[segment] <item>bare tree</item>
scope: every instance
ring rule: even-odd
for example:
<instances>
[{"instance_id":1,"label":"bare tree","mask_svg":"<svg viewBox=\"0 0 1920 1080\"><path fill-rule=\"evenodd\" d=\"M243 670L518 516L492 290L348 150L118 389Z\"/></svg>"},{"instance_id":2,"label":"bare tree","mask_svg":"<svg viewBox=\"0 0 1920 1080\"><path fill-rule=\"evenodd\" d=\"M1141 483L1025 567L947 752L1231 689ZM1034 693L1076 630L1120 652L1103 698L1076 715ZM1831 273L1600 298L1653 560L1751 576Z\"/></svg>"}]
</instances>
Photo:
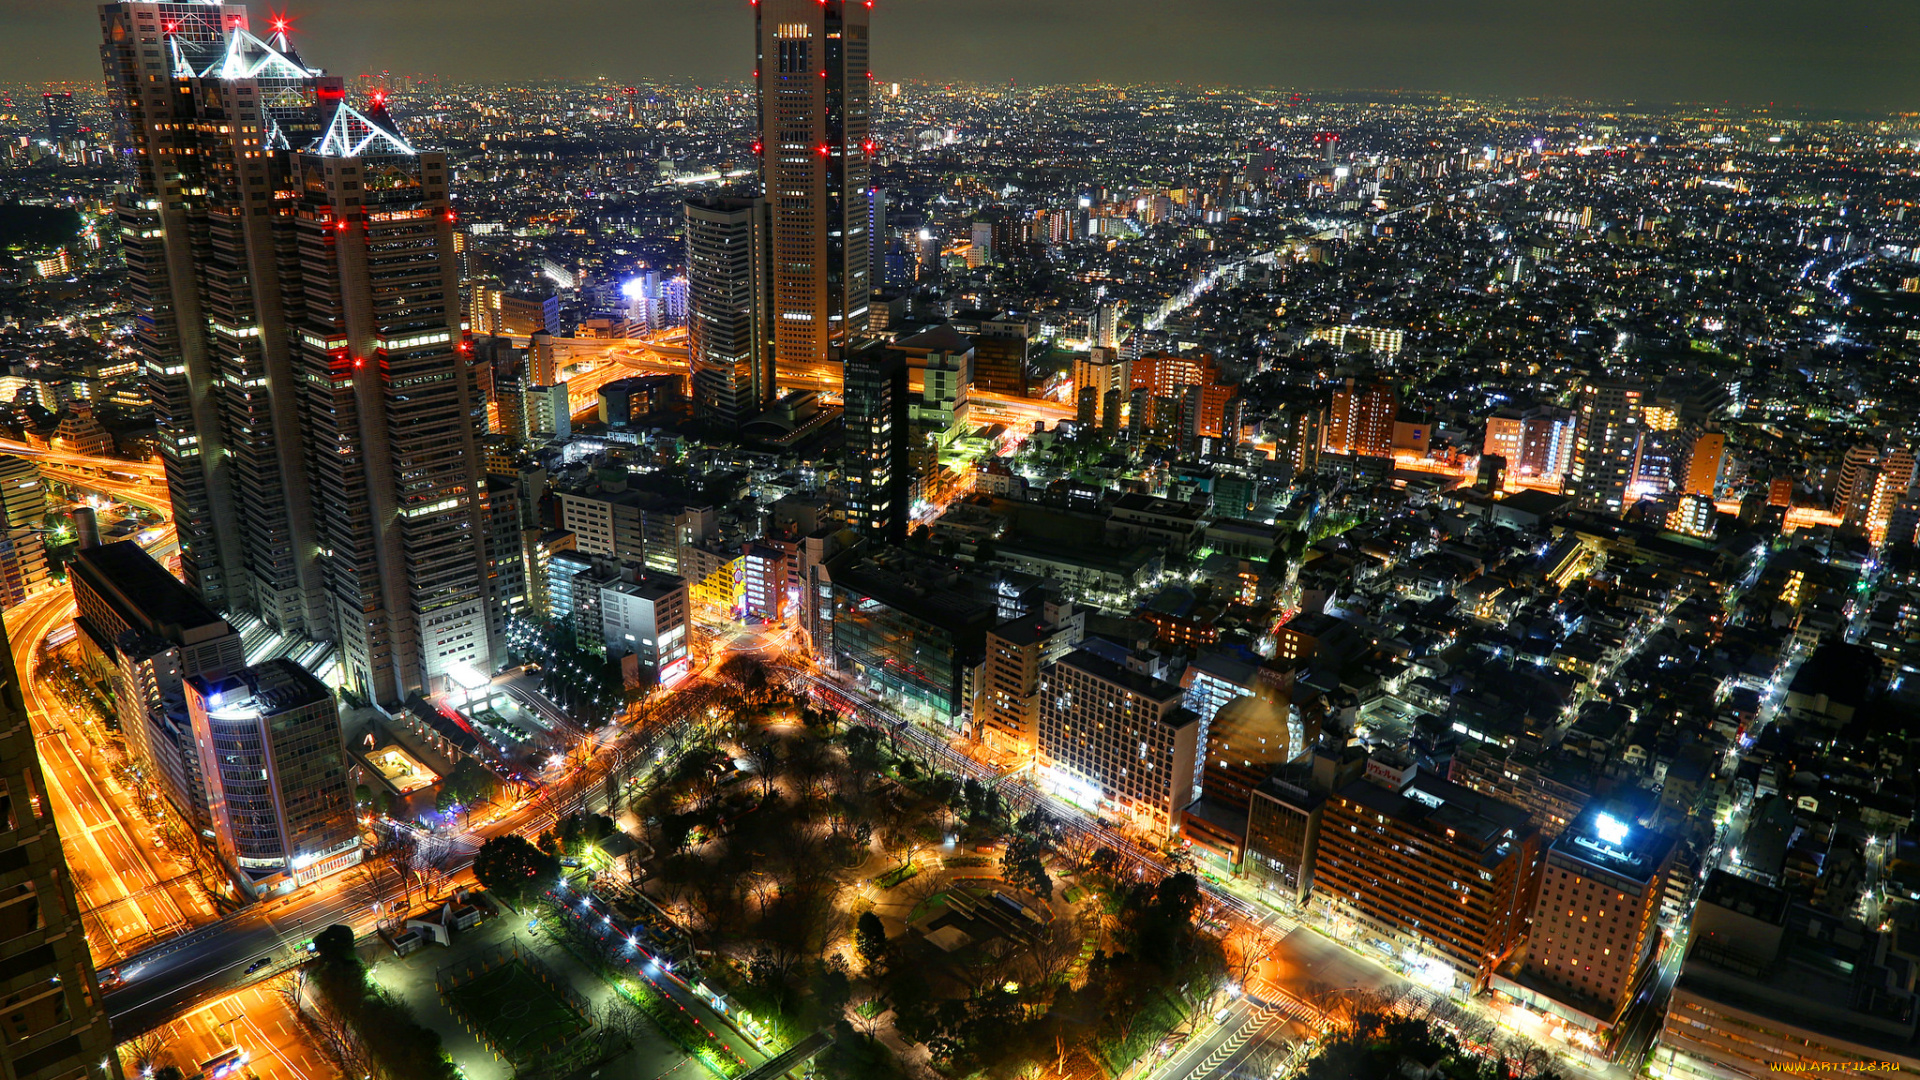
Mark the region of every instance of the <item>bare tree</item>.
<instances>
[{"instance_id":1,"label":"bare tree","mask_svg":"<svg viewBox=\"0 0 1920 1080\"><path fill-rule=\"evenodd\" d=\"M129 1076L147 1076L169 1064L168 1046L170 1041L168 1027L164 1026L143 1033L121 1044L119 1048L124 1073Z\"/></svg>"},{"instance_id":2,"label":"bare tree","mask_svg":"<svg viewBox=\"0 0 1920 1080\"><path fill-rule=\"evenodd\" d=\"M309 992L304 972L291 972L275 981L274 988L311 1035L319 1047L346 1076L366 1076L372 1073L374 1063L347 1021L318 995Z\"/></svg>"}]
</instances>

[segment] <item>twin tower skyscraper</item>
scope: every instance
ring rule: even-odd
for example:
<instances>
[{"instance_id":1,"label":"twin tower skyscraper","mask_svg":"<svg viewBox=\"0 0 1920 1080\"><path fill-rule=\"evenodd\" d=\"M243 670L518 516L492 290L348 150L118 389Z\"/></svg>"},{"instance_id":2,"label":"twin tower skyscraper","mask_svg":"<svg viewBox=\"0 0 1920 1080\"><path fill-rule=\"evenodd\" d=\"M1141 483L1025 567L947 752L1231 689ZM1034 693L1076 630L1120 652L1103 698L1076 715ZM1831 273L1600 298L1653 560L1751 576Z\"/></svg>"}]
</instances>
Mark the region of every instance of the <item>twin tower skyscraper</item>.
<instances>
[{"instance_id":1,"label":"twin tower skyscraper","mask_svg":"<svg viewBox=\"0 0 1920 1080\"><path fill-rule=\"evenodd\" d=\"M355 108L341 79L306 65L288 39L284 22L256 30L241 4L129 0L100 7L106 80L135 165L135 182L116 207L141 362L153 401L186 583L216 609L258 616L283 634L336 643L348 688L370 701L397 702L416 690L438 690L463 668L491 670L503 647L489 567L488 541L489 509L481 440L487 429L487 401L463 331L446 157L413 149L385 113L379 94Z\"/></svg>"},{"instance_id":2,"label":"twin tower skyscraper","mask_svg":"<svg viewBox=\"0 0 1920 1080\"><path fill-rule=\"evenodd\" d=\"M336 644L347 687L366 700L393 703L502 663L505 601L493 569L521 556L489 545L519 541L518 505L491 505L481 444L487 431L486 381L465 337L446 156L414 149L386 113L380 95L350 103L343 80L305 64L280 20L255 28L245 6L213 0L123 0L100 7L106 80L135 165L135 183L116 205L141 362L154 403L185 581L215 609L256 616L282 633ZM705 416L736 428L773 401L776 371L824 366L867 320L877 199L870 185L868 0L756 0L761 199L689 206L691 353L695 396Z\"/></svg>"},{"instance_id":3,"label":"twin tower skyscraper","mask_svg":"<svg viewBox=\"0 0 1920 1080\"><path fill-rule=\"evenodd\" d=\"M696 413L715 428L732 431L773 402L779 373L819 379L831 372L850 337L866 329L878 242L880 199L870 181L876 146L870 131L873 75L869 66L870 0L755 0L757 123L754 150L761 160L762 195L757 198L698 198L687 201L690 352Z\"/></svg>"}]
</instances>

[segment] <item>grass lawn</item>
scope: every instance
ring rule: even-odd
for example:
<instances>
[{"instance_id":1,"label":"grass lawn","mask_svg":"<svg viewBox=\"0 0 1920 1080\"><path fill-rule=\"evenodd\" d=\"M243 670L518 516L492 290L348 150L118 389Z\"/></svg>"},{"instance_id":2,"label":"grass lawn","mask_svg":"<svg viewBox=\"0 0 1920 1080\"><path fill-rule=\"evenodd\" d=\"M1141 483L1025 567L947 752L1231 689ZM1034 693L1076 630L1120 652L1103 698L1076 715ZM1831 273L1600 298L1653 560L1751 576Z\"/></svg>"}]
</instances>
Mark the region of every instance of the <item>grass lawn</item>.
<instances>
[{"instance_id":1,"label":"grass lawn","mask_svg":"<svg viewBox=\"0 0 1920 1080\"><path fill-rule=\"evenodd\" d=\"M456 1007L481 1029L480 1036L504 1057L517 1063L529 1059L544 1047L558 1045L586 1030L589 1025L567 1002L550 990L532 970L516 959L453 990L451 996Z\"/></svg>"}]
</instances>

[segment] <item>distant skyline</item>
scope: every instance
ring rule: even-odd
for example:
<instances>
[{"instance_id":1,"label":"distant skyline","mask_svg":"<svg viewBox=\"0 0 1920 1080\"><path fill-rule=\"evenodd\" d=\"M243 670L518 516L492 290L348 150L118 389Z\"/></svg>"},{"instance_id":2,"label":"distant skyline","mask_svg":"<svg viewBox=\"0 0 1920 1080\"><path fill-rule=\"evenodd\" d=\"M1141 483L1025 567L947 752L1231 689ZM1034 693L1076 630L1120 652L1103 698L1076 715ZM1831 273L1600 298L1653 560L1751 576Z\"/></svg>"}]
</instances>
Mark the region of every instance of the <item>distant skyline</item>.
<instances>
[{"instance_id":1,"label":"distant skyline","mask_svg":"<svg viewBox=\"0 0 1920 1080\"><path fill-rule=\"evenodd\" d=\"M1394 89L1505 97L1560 96L1659 103L1682 100L1879 112L1920 111L1920 22L1910 0L1457 0L1378 0L1366 5L1317 0L876 0L874 41L877 78L1039 83L1182 81L1257 86ZM677 77L745 82L752 70L752 21L747 0L293 0L297 44L328 69L350 75L385 69L472 81L606 76L617 81ZM99 80L97 15L86 0L0 0L0 69L10 81Z\"/></svg>"}]
</instances>

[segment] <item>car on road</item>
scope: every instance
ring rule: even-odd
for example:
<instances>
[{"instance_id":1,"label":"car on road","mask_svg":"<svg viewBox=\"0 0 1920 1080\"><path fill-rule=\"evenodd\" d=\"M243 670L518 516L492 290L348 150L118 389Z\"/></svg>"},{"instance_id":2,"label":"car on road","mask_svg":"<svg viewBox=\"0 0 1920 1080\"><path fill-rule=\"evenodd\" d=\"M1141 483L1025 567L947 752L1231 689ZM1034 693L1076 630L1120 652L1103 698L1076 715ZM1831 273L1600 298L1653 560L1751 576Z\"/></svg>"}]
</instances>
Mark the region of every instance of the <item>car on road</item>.
<instances>
[{"instance_id":1,"label":"car on road","mask_svg":"<svg viewBox=\"0 0 1920 1080\"><path fill-rule=\"evenodd\" d=\"M124 983L126 977L117 970L110 970L99 973L99 984L103 990L117 987Z\"/></svg>"},{"instance_id":2,"label":"car on road","mask_svg":"<svg viewBox=\"0 0 1920 1080\"><path fill-rule=\"evenodd\" d=\"M270 966L273 962L271 956L262 956L250 963L245 970L245 974L250 975L263 968Z\"/></svg>"}]
</instances>

